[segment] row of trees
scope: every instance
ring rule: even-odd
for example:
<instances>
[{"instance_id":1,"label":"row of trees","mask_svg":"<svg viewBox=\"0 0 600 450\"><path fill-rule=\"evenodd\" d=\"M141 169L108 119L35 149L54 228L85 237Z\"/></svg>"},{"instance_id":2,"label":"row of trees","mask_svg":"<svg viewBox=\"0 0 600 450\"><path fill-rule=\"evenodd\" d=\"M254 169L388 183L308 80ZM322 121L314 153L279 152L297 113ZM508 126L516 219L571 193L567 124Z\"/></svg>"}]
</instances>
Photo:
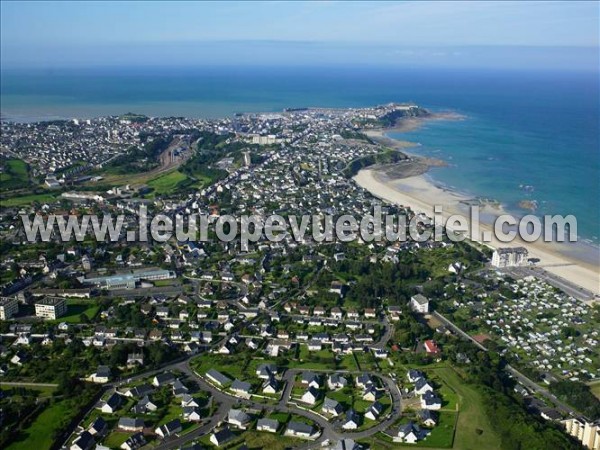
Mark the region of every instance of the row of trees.
<instances>
[{"instance_id":1,"label":"row of trees","mask_svg":"<svg viewBox=\"0 0 600 450\"><path fill-rule=\"evenodd\" d=\"M552 448L557 449L582 449L580 443L567 435L554 423L545 421L539 417L529 413L521 399L516 397L513 390L515 383L508 375L504 369L506 362L499 354L493 351L486 352L478 349L468 342L460 341L456 337L437 335L439 342L443 344L445 354L454 364L462 366L466 375L465 382L469 383L477 389L482 396L485 412L494 426L495 431L500 435L503 450L544 450Z\"/></svg>"},{"instance_id":2,"label":"row of trees","mask_svg":"<svg viewBox=\"0 0 600 450\"><path fill-rule=\"evenodd\" d=\"M554 394L561 400L575 407L587 417L592 420L600 419L600 401L591 391L589 386L581 382L575 381L564 380L550 384L550 391Z\"/></svg>"}]
</instances>

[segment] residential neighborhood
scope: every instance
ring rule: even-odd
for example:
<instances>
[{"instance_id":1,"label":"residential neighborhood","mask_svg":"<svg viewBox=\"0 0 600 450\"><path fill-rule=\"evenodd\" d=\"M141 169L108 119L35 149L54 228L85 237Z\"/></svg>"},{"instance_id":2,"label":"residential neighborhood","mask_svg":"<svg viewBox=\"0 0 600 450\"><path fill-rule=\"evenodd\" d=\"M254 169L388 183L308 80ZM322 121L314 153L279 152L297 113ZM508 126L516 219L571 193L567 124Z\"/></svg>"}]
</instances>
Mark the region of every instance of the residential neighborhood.
<instances>
[{"instance_id":1,"label":"residential neighborhood","mask_svg":"<svg viewBox=\"0 0 600 450\"><path fill-rule=\"evenodd\" d=\"M501 448L498 429L514 417L546 439L559 428L558 441L598 449L596 405L590 393L599 377L598 307L555 288L535 274L514 278L509 266L493 264L491 251L469 242L454 242L445 235L440 241L329 240L286 232L274 241L262 236L254 242L222 241L210 233L205 241L173 236L161 242L129 240L128 233L142 234L140 206L173 219L201 214L213 225L223 216L248 214L265 219L275 213L284 217L366 215L379 211L421 219L420 229L434 228L426 216L375 197L352 180L357 171L370 164L419 165L418 159L390 149L367 133L398 119L429 114L418 105L393 103L374 107L338 109L310 108L216 119L160 118L133 115L28 124L2 122L1 147L30 167L28 181L38 189L27 202L15 199L0 211L0 237L4 246L0 270L0 358L2 442L34 448L102 449L175 448L296 448L367 449L419 447L444 448ZM44 218L49 215L126 214L125 226L112 242L82 239L27 242L20 217ZM48 426L44 414L60 415L66 419ZM587 404L575 401L569 392L582 392Z\"/></svg>"}]
</instances>

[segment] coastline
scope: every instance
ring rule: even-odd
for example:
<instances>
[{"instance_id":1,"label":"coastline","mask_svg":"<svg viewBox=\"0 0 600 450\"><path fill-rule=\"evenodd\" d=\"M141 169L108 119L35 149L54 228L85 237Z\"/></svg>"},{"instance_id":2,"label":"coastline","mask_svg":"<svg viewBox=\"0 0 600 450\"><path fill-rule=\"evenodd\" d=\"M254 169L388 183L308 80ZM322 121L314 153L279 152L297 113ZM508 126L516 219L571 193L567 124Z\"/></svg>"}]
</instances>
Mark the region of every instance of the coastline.
<instances>
[{"instance_id":1,"label":"coastline","mask_svg":"<svg viewBox=\"0 0 600 450\"><path fill-rule=\"evenodd\" d=\"M392 129L364 130L365 134L382 145L394 148L410 156L408 162L395 165L373 166L360 170L353 179L360 186L382 200L409 207L417 213L422 212L433 218L433 205L443 206L442 218L446 219L453 214L460 214L470 221L469 204L480 204L480 232L487 231L491 233L492 238L490 242L483 243L477 239L482 244L494 248L516 246L523 246L528 250L530 258L539 258L538 266L587 290L596 295L600 295L600 262L595 264L581 255L582 249L568 243L538 241L534 242L525 242L519 237L510 243L502 243L493 236L493 223L498 216L507 212L500 205L484 202L435 184L426 174L430 167L443 165L445 163L405 152L406 148L418 146L418 144L402 141L397 141L385 135L386 132L399 130L397 126ZM440 120L444 118L412 118L408 127L413 130L427 120Z\"/></svg>"},{"instance_id":2,"label":"coastline","mask_svg":"<svg viewBox=\"0 0 600 450\"><path fill-rule=\"evenodd\" d=\"M417 213L424 213L433 218L433 205L443 205L442 217L446 219L454 214L464 215L470 223L467 203L469 199L465 196L436 186L422 174L399 179L391 180L375 168L362 169L353 179L356 183L380 199L399 205L408 206ZM526 242L519 238L510 243L502 243L493 236L493 226L483 216L496 217L502 213L501 207L484 205L480 212L482 216L480 223L480 231L490 231L493 240L483 244L493 248L513 246L523 246L528 250L530 258L540 258L538 265L549 272L568 280L597 295L600 291L600 273L598 267L565 254L568 249L568 245L554 242Z\"/></svg>"}]
</instances>

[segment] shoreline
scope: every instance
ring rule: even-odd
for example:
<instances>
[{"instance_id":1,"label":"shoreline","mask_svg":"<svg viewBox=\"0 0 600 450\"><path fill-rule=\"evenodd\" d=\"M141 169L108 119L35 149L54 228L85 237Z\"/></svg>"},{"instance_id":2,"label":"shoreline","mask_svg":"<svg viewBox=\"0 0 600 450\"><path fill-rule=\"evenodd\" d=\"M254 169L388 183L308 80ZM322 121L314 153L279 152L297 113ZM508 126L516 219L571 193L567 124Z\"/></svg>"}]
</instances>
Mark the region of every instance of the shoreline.
<instances>
[{"instance_id":1,"label":"shoreline","mask_svg":"<svg viewBox=\"0 0 600 450\"><path fill-rule=\"evenodd\" d=\"M372 166L361 170L354 179L361 186L379 198L413 207L433 218L433 204L444 206L443 218L447 219L451 214L460 214L469 219L469 205L480 205L480 229L493 232L493 223L500 214L509 214L502 204L451 189L436 181L427 175L430 168L448 166L446 162L407 152L406 148L419 147L419 143L397 140L386 135L389 131L406 132L415 130L430 120L463 120L464 116L451 112L433 114L425 117L412 117L400 119L394 127L371 130L364 130L364 133L379 144L394 148L408 156L410 162L421 167L420 171L396 170L388 166ZM596 244L581 240L571 243L549 242L538 242L528 243L519 238L511 243L503 243L495 239L488 243L478 242L493 248L513 246L524 246L529 252L529 258L540 258L538 265L553 274L572 281L596 295L600 295L600 247Z\"/></svg>"},{"instance_id":2,"label":"shoreline","mask_svg":"<svg viewBox=\"0 0 600 450\"><path fill-rule=\"evenodd\" d=\"M468 203L473 202L468 196L437 186L423 174L407 176L403 178L390 179L380 168L372 166L362 170L353 178L356 183L376 197L392 203L410 207L415 213L424 213L433 218L433 205L443 205L443 211L441 215L446 221L452 214L459 214L465 217L471 227ZM481 242L481 239L476 239L477 242L492 248L522 246L528 250L530 258L539 258L540 262L536 266L540 267L553 274L568 280L596 295L600 294L600 270L598 266L577 258L567 252L572 253L576 249L566 243L535 241L537 242L525 242L519 237L510 243L502 243L493 236L493 222L498 215L505 213L500 205L483 204L480 210L480 231L487 231L491 233L493 239L489 242Z\"/></svg>"},{"instance_id":3,"label":"shoreline","mask_svg":"<svg viewBox=\"0 0 600 450\"><path fill-rule=\"evenodd\" d=\"M516 246L523 246L529 251L529 258L539 258L538 266L553 274L568 280L596 295L600 295L600 261L596 259L600 251L596 246L579 241L572 243L546 242L538 241L530 243L524 241L519 237L510 243L502 243L493 236L493 223L499 215L508 213L500 204L458 192L438 184L426 174L431 167L447 166L446 162L421 156L405 150L421 145L413 142L396 140L385 134L391 131L406 132L415 130L430 120L462 120L463 116L453 113L438 113L428 117L414 117L402 119L393 127L370 130L362 130L366 135L381 145L395 149L407 155L410 159L396 164L372 166L363 169L353 178L356 183L378 198L397 204L408 206L417 213L422 212L433 218L433 205L439 205L443 207L442 217L446 220L453 214L459 214L470 220L469 205L480 205L480 230L492 232L492 241L482 243L480 238L475 240L483 245L494 248ZM585 258L584 252L593 252Z\"/></svg>"}]
</instances>

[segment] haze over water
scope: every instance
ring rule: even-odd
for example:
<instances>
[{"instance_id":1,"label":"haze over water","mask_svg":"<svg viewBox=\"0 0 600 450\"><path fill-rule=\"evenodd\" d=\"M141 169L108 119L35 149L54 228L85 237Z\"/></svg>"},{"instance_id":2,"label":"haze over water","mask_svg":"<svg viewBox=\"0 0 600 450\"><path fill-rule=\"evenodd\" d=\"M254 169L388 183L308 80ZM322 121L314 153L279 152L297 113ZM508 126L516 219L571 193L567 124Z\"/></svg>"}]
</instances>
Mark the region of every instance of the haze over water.
<instances>
[{"instance_id":1,"label":"haze over water","mask_svg":"<svg viewBox=\"0 0 600 450\"><path fill-rule=\"evenodd\" d=\"M600 170L599 111L598 72L501 71L338 67L334 68L229 68L66 69L50 71L3 71L1 79L1 112L4 119L23 121L114 115L131 111L156 116L221 117L240 112L277 112L287 107L359 107L391 102L412 101L433 111L450 110L465 115L465 120L428 122L422 129L408 133L389 133L393 137L422 143L414 152L448 161L451 167L434 169L430 174L435 181L474 196L497 199L511 212L526 214L517 204L523 200L534 200L540 204L536 214L574 214L578 220L578 232L581 237L598 244L600 221L598 205L600 187L597 176Z\"/></svg>"}]
</instances>

